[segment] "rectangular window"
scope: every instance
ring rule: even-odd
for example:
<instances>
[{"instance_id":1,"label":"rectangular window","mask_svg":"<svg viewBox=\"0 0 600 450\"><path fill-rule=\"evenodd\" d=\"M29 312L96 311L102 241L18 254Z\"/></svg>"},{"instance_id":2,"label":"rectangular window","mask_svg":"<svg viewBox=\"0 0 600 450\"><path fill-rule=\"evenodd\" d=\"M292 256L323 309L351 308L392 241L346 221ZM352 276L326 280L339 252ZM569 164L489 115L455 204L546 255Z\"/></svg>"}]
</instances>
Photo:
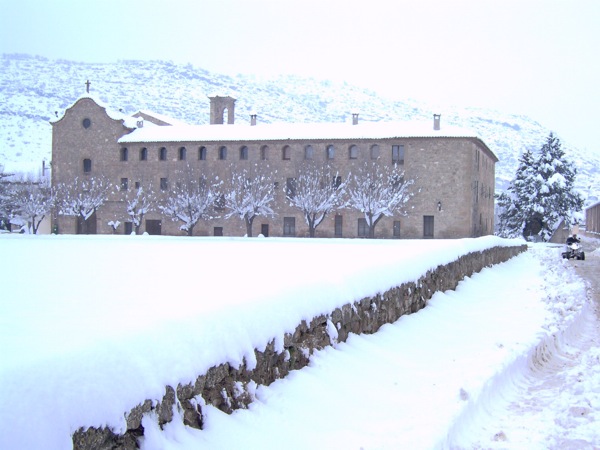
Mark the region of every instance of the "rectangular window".
<instances>
[{"instance_id":1,"label":"rectangular window","mask_svg":"<svg viewBox=\"0 0 600 450\"><path fill-rule=\"evenodd\" d=\"M142 184L138 181L136 181L135 184L135 189L140 189L141 185Z\"/></svg>"},{"instance_id":2,"label":"rectangular window","mask_svg":"<svg viewBox=\"0 0 600 450\"><path fill-rule=\"evenodd\" d=\"M293 217L284 217L284 221L283 236L292 237L296 235L295 226L295 218Z\"/></svg>"},{"instance_id":3,"label":"rectangular window","mask_svg":"<svg viewBox=\"0 0 600 450\"><path fill-rule=\"evenodd\" d=\"M326 149L326 155L328 160L333 160L335 156L335 149L333 145L328 145Z\"/></svg>"},{"instance_id":4,"label":"rectangular window","mask_svg":"<svg viewBox=\"0 0 600 450\"><path fill-rule=\"evenodd\" d=\"M124 162L128 161L128 149L124 147L122 148L121 149L120 156L120 160Z\"/></svg>"},{"instance_id":5,"label":"rectangular window","mask_svg":"<svg viewBox=\"0 0 600 450\"><path fill-rule=\"evenodd\" d=\"M128 189L128 178L121 178L121 183L120 190L123 191L127 191Z\"/></svg>"},{"instance_id":6,"label":"rectangular window","mask_svg":"<svg viewBox=\"0 0 600 450\"><path fill-rule=\"evenodd\" d=\"M131 235L133 231L133 223L128 221L124 223L124 234L127 235Z\"/></svg>"},{"instance_id":7,"label":"rectangular window","mask_svg":"<svg viewBox=\"0 0 600 450\"><path fill-rule=\"evenodd\" d=\"M167 159L167 150L165 147L161 147L159 151L159 160L162 161L166 161Z\"/></svg>"},{"instance_id":8,"label":"rectangular window","mask_svg":"<svg viewBox=\"0 0 600 450\"><path fill-rule=\"evenodd\" d=\"M168 190L168 179L166 178L160 178L160 189L164 191Z\"/></svg>"},{"instance_id":9,"label":"rectangular window","mask_svg":"<svg viewBox=\"0 0 600 450\"><path fill-rule=\"evenodd\" d=\"M185 147L181 147L180 149L179 147L179 160L184 161L182 160L186 160L187 152L186 148Z\"/></svg>"},{"instance_id":10,"label":"rectangular window","mask_svg":"<svg viewBox=\"0 0 600 450\"><path fill-rule=\"evenodd\" d=\"M240 148L240 160L248 160L248 147L246 146L244 146Z\"/></svg>"},{"instance_id":11,"label":"rectangular window","mask_svg":"<svg viewBox=\"0 0 600 450\"><path fill-rule=\"evenodd\" d=\"M145 147L140 150L140 161L147 161L147 148Z\"/></svg>"},{"instance_id":12,"label":"rectangular window","mask_svg":"<svg viewBox=\"0 0 600 450\"><path fill-rule=\"evenodd\" d=\"M207 151L206 147L203 146L199 148L198 153L198 159L201 160L206 160L207 152Z\"/></svg>"},{"instance_id":13,"label":"rectangular window","mask_svg":"<svg viewBox=\"0 0 600 450\"><path fill-rule=\"evenodd\" d=\"M376 144L371 147L371 159L374 160L378 159L380 155L379 145L376 145Z\"/></svg>"},{"instance_id":14,"label":"rectangular window","mask_svg":"<svg viewBox=\"0 0 600 450\"><path fill-rule=\"evenodd\" d=\"M84 159L83 162L83 172L86 173L90 173L92 169L92 163L91 159Z\"/></svg>"},{"instance_id":15,"label":"rectangular window","mask_svg":"<svg viewBox=\"0 0 600 450\"><path fill-rule=\"evenodd\" d=\"M393 224L393 237L398 238L400 238L400 221L394 221Z\"/></svg>"},{"instance_id":16,"label":"rectangular window","mask_svg":"<svg viewBox=\"0 0 600 450\"><path fill-rule=\"evenodd\" d=\"M296 179L294 178L287 178L286 181L286 196L289 198L294 198L296 194Z\"/></svg>"},{"instance_id":17,"label":"rectangular window","mask_svg":"<svg viewBox=\"0 0 600 450\"><path fill-rule=\"evenodd\" d=\"M404 164L404 145L392 145L392 163L395 164Z\"/></svg>"},{"instance_id":18,"label":"rectangular window","mask_svg":"<svg viewBox=\"0 0 600 450\"><path fill-rule=\"evenodd\" d=\"M336 189L337 189L341 186L342 180L341 176L334 176L333 179L332 186Z\"/></svg>"},{"instance_id":19,"label":"rectangular window","mask_svg":"<svg viewBox=\"0 0 600 450\"><path fill-rule=\"evenodd\" d=\"M285 160L290 160L291 158L291 148L287 145L283 147L282 152L282 159Z\"/></svg>"},{"instance_id":20,"label":"rectangular window","mask_svg":"<svg viewBox=\"0 0 600 450\"><path fill-rule=\"evenodd\" d=\"M269 224L261 224L261 234L265 237L269 237Z\"/></svg>"},{"instance_id":21,"label":"rectangular window","mask_svg":"<svg viewBox=\"0 0 600 450\"><path fill-rule=\"evenodd\" d=\"M433 238L434 236L434 216L423 216L423 237L426 238Z\"/></svg>"},{"instance_id":22,"label":"rectangular window","mask_svg":"<svg viewBox=\"0 0 600 450\"><path fill-rule=\"evenodd\" d=\"M342 215L335 215L334 233L334 237L342 237L343 217Z\"/></svg>"},{"instance_id":23,"label":"rectangular window","mask_svg":"<svg viewBox=\"0 0 600 450\"><path fill-rule=\"evenodd\" d=\"M213 230L213 235L216 236L223 236L223 227L214 227Z\"/></svg>"},{"instance_id":24,"label":"rectangular window","mask_svg":"<svg viewBox=\"0 0 600 450\"><path fill-rule=\"evenodd\" d=\"M368 237L369 235L369 228L367 222L365 218L359 218L358 221L358 237Z\"/></svg>"}]
</instances>

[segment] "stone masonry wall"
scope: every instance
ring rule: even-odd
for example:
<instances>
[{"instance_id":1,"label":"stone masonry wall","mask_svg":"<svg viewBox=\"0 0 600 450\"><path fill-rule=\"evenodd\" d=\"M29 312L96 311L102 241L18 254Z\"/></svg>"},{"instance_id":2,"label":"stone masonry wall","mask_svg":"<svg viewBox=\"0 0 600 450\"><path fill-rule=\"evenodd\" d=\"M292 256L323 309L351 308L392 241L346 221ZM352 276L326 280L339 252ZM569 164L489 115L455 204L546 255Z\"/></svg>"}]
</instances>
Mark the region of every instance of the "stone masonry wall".
<instances>
[{"instance_id":1,"label":"stone masonry wall","mask_svg":"<svg viewBox=\"0 0 600 450\"><path fill-rule=\"evenodd\" d=\"M394 322L403 315L414 313L425 307L435 292L455 289L459 281L485 268L508 260L526 250L526 245L510 247L497 247L465 255L450 263L429 271L415 282L404 283L385 292L343 306L327 314L313 318L309 323L302 321L293 332L284 336L284 350L277 353L273 338L264 351L255 350L257 364L252 370L248 370L245 363L238 368L225 363L213 367L187 385L166 386L163 399L146 399L126 415L127 431L124 435L118 435L106 428L80 428L73 436L73 450L137 449L137 437L143 436L142 416L151 412L156 415L161 426L173 420L174 408L179 409L185 425L199 429L203 427L202 406L210 404L227 413L246 408L253 400L252 392L257 385L267 385L295 370L306 366L312 353L336 342L345 342L349 334L374 333L383 325Z\"/></svg>"}]
</instances>

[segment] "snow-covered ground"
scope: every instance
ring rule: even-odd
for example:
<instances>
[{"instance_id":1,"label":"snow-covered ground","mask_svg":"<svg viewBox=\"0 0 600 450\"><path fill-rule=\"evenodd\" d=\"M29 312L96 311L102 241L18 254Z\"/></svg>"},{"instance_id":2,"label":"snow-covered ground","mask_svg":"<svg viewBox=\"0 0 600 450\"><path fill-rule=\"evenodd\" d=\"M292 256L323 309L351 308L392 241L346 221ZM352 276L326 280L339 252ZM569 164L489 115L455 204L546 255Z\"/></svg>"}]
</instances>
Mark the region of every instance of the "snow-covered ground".
<instances>
[{"instance_id":1,"label":"snow-covered ground","mask_svg":"<svg viewBox=\"0 0 600 450\"><path fill-rule=\"evenodd\" d=\"M425 271L471 251L516 243L493 237L460 240L422 241L188 238L136 236L26 236L0 235L0 284L3 290L0 299L0 449L70 449L70 434L82 425L107 425L123 432L123 414L145 398L162 398L165 386L189 381L224 359L234 364L295 328L297 323L401 283L415 280ZM434 294L426 309L385 326L373 336L356 336L313 355L310 365L267 387L257 387L250 408L227 415L210 406L203 406L205 430L186 429L177 419L160 430L153 417L144 418L143 449L285 449L594 448L600 446L600 433L593 423L600 419L600 346L597 325L583 281L576 276L571 262L560 259L561 248L537 244L526 253L464 280L455 291Z\"/></svg>"}]
</instances>

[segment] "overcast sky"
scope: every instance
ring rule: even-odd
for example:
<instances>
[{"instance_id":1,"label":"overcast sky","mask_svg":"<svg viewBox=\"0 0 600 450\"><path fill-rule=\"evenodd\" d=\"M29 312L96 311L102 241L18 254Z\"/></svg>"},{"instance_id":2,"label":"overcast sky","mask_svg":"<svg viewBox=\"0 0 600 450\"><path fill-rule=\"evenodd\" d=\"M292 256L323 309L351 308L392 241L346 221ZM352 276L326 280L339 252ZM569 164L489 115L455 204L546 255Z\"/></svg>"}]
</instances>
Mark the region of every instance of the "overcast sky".
<instances>
[{"instance_id":1,"label":"overcast sky","mask_svg":"<svg viewBox=\"0 0 600 450\"><path fill-rule=\"evenodd\" d=\"M121 59L160 59L191 63L209 70L230 74L242 73L268 76L283 73L346 81L401 98L424 100L441 107L448 104L489 107L511 113L523 113L554 130L562 139L591 150L598 148L596 111L600 101L600 92L596 84L600 81L600 1L596 0L455 0L451 1L335 0L137 0L0 0L0 51L5 54L17 52L78 61L109 62Z\"/></svg>"}]
</instances>

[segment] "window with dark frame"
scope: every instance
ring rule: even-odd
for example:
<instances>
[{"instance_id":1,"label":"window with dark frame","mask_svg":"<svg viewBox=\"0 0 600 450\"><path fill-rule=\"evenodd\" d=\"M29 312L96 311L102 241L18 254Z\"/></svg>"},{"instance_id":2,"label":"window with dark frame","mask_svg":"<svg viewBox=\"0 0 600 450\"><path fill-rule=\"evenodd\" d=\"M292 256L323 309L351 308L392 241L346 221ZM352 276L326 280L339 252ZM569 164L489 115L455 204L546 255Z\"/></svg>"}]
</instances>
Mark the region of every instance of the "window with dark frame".
<instances>
[{"instance_id":1,"label":"window with dark frame","mask_svg":"<svg viewBox=\"0 0 600 450\"><path fill-rule=\"evenodd\" d=\"M351 145L349 148L349 159L358 159L358 147L355 145Z\"/></svg>"},{"instance_id":2,"label":"window with dark frame","mask_svg":"<svg viewBox=\"0 0 600 450\"><path fill-rule=\"evenodd\" d=\"M333 179L332 186L336 189L338 189L340 186L342 182L342 177L340 176L334 176Z\"/></svg>"},{"instance_id":3,"label":"window with dark frame","mask_svg":"<svg viewBox=\"0 0 600 450\"><path fill-rule=\"evenodd\" d=\"M91 159L84 159L83 162L83 172L86 173L90 173L92 170L92 163Z\"/></svg>"},{"instance_id":4,"label":"window with dark frame","mask_svg":"<svg viewBox=\"0 0 600 450\"><path fill-rule=\"evenodd\" d=\"M295 224L295 217L284 217L283 230L283 236L288 237L292 237L296 235Z\"/></svg>"},{"instance_id":5,"label":"window with dark frame","mask_svg":"<svg viewBox=\"0 0 600 450\"><path fill-rule=\"evenodd\" d=\"M164 191L168 190L168 180L165 176L164 178L160 178L160 188L163 192Z\"/></svg>"},{"instance_id":6,"label":"window with dark frame","mask_svg":"<svg viewBox=\"0 0 600 450\"><path fill-rule=\"evenodd\" d=\"M91 124L91 120L88 118L84 118L82 122L82 126L86 129L90 128Z\"/></svg>"},{"instance_id":7,"label":"window with dark frame","mask_svg":"<svg viewBox=\"0 0 600 450\"><path fill-rule=\"evenodd\" d=\"M404 145L392 145L392 163L395 164L404 164Z\"/></svg>"},{"instance_id":8,"label":"window with dark frame","mask_svg":"<svg viewBox=\"0 0 600 450\"><path fill-rule=\"evenodd\" d=\"M120 190L123 191L127 191L128 189L128 178L121 178Z\"/></svg>"},{"instance_id":9,"label":"window with dark frame","mask_svg":"<svg viewBox=\"0 0 600 450\"><path fill-rule=\"evenodd\" d=\"M342 237L343 223L343 216L341 215L335 215L334 228L334 237Z\"/></svg>"},{"instance_id":10,"label":"window with dark frame","mask_svg":"<svg viewBox=\"0 0 600 450\"><path fill-rule=\"evenodd\" d=\"M378 159L380 155L380 150L379 145L375 144L371 146L371 159L374 160Z\"/></svg>"},{"instance_id":11,"label":"window with dark frame","mask_svg":"<svg viewBox=\"0 0 600 450\"><path fill-rule=\"evenodd\" d=\"M261 147L261 160L268 160L269 147L265 145L266 146Z\"/></svg>"},{"instance_id":12,"label":"window with dark frame","mask_svg":"<svg viewBox=\"0 0 600 450\"><path fill-rule=\"evenodd\" d=\"M393 237L398 238L400 238L400 229L401 231L400 225L400 221L394 221L393 224Z\"/></svg>"},{"instance_id":13,"label":"window with dark frame","mask_svg":"<svg viewBox=\"0 0 600 450\"><path fill-rule=\"evenodd\" d=\"M286 196L289 198L294 198L296 194L296 179L294 178L287 178L286 181Z\"/></svg>"},{"instance_id":14,"label":"window with dark frame","mask_svg":"<svg viewBox=\"0 0 600 450\"><path fill-rule=\"evenodd\" d=\"M423 216L423 237L426 238L433 238L434 236L434 216L430 216L426 215L427 216Z\"/></svg>"},{"instance_id":15,"label":"window with dark frame","mask_svg":"<svg viewBox=\"0 0 600 450\"><path fill-rule=\"evenodd\" d=\"M326 156L328 160L333 160L335 156L335 149L333 145L328 145L326 148Z\"/></svg>"},{"instance_id":16,"label":"window with dark frame","mask_svg":"<svg viewBox=\"0 0 600 450\"><path fill-rule=\"evenodd\" d=\"M242 146L240 149L240 160L248 160L248 147L246 146Z\"/></svg>"},{"instance_id":17,"label":"window with dark frame","mask_svg":"<svg viewBox=\"0 0 600 450\"><path fill-rule=\"evenodd\" d=\"M124 234L127 235L131 235L133 231L133 223L129 221L126 221L124 224Z\"/></svg>"},{"instance_id":18,"label":"window with dark frame","mask_svg":"<svg viewBox=\"0 0 600 450\"><path fill-rule=\"evenodd\" d=\"M227 158L227 147L223 146L219 148L219 160L226 160Z\"/></svg>"},{"instance_id":19,"label":"window with dark frame","mask_svg":"<svg viewBox=\"0 0 600 450\"><path fill-rule=\"evenodd\" d=\"M120 153L120 161L124 162L128 161L128 148L124 147L122 147Z\"/></svg>"},{"instance_id":20,"label":"window with dark frame","mask_svg":"<svg viewBox=\"0 0 600 450\"><path fill-rule=\"evenodd\" d=\"M140 149L140 158L139 156L140 161L147 161L148 155L148 151L146 147Z\"/></svg>"},{"instance_id":21,"label":"window with dark frame","mask_svg":"<svg viewBox=\"0 0 600 450\"><path fill-rule=\"evenodd\" d=\"M358 221L358 228L357 233L358 237L369 237L369 229L366 218L359 218Z\"/></svg>"},{"instance_id":22,"label":"window with dark frame","mask_svg":"<svg viewBox=\"0 0 600 450\"><path fill-rule=\"evenodd\" d=\"M207 159L207 151L206 147L202 146L201 146L198 151L198 160L202 160L203 161Z\"/></svg>"},{"instance_id":23,"label":"window with dark frame","mask_svg":"<svg viewBox=\"0 0 600 450\"><path fill-rule=\"evenodd\" d=\"M312 160L314 157L314 150L312 146L311 145L307 145L305 148L305 159L308 160Z\"/></svg>"},{"instance_id":24,"label":"window with dark frame","mask_svg":"<svg viewBox=\"0 0 600 450\"><path fill-rule=\"evenodd\" d=\"M167 159L167 149L164 147L163 147L159 149L159 160L162 161L166 161Z\"/></svg>"},{"instance_id":25,"label":"window with dark frame","mask_svg":"<svg viewBox=\"0 0 600 450\"><path fill-rule=\"evenodd\" d=\"M178 159L181 161L185 161L187 156L187 152L186 147L180 147L178 153Z\"/></svg>"},{"instance_id":26,"label":"window with dark frame","mask_svg":"<svg viewBox=\"0 0 600 450\"><path fill-rule=\"evenodd\" d=\"M282 159L285 160L290 160L291 158L291 150L290 146L286 145L282 148Z\"/></svg>"}]
</instances>

